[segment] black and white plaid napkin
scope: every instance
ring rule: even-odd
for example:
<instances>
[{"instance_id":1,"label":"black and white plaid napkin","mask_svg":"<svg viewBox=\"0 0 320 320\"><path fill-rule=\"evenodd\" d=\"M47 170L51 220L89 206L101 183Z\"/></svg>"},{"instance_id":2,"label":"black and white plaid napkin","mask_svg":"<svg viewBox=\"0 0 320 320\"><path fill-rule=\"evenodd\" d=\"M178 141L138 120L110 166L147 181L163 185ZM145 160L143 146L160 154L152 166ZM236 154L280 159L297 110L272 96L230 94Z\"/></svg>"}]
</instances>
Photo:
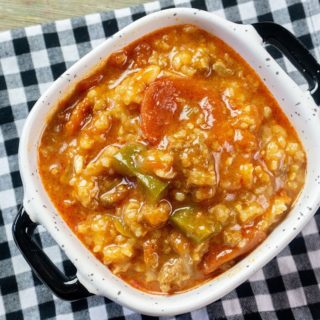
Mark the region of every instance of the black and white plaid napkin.
<instances>
[{"instance_id":1,"label":"black and white plaid napkin","mask_svg":"<svg viewBox=\"0 0 320 320\"><path fill-rule=\"evenodd\" d=\"M11 226L23 197L23 190L18 167L17 154L20 134L25 120L31 108L46 88L70 66L94 47L131 22L151 12L175 6L192 7L211 11L234 22L251 23L258 21L274 21L284 26L295 34L320 62L320 6L318 0L262 0L258 1L246 0L168 0L97 14L9 31L0 33L0 319L117 319L147 319L152 318L137 314L104 298L96 296L75 302L67 302L57 299L34 275L13 242ZM200 310L176 317L180 319L299 319L303 320L320 319L320 214L316 214L300 235L273 260L242 285L220 300ZM51 259L69 275L75 271L63 253L44 229L39 228L38 239ZM288 61L282 59L278 51L271 51L280 64L299 84L303 85L301 77Z\"/></svg>"}]
</instances>

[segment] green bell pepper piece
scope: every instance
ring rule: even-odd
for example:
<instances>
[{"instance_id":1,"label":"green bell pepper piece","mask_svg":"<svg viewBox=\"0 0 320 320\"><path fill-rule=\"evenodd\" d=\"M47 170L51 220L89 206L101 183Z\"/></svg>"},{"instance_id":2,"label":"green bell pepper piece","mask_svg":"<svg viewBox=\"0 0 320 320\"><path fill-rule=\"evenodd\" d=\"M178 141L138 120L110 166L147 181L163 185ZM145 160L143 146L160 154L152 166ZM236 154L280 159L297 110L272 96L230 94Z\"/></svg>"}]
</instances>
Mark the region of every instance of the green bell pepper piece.
<instances>
[{"instance_id":1,"label":"green bell pepper piece","mask_svg":"<svg viewBox=\"0 0 320 320\"><path fill-rule=\"evenodd\" d=\"M135 144L130 144L123 147L113 156L114 160L114 164L115 170L124 175L132 177L136 177L140 183L144 186L148 196L151 201L155 201L159 199L164 192L168 185L168 183L164 182L157 178L151 175L145 174L140 171L136 164L136 156L145 150L145 148L143 145Z\"/></svg>"},{"instance_id":2,"label":"green bell pepper piece","mask_svg":"<svg viewBox=\"0 0 320 320\"><path fill-rule=\"evenodd\" d=\"M123 222L121 218L116 216L114 216L112 217L114 225L117 231L122 235L129 238L133 238L133 236L127 225Z\"/></svg>"},{"instance_id":3,"label":"green bell pepper piece","mask_svg":"<svg viewBox=\"0 0 320 320\"><path fill-rule=\"evenodd\" d=\"M192 240L197 243L203 242L209 238L213 235L221 230L220 226L216 225L205 216L197 216L197 210L193 207L183 207L175 210L171 216L170 215L170 220L184 235Z\"/></svg>"},{"instance_id":4,"label":"green bell pepper piece","mask_svg":"<svg viewBox=\"0 0 320 320\"><path fill-rule=\"evenodd\" d=\"M137 155L145 150L145 148L143 145L135 144L130 144L123 146L113 157L115 161L114 161L113 165L114 165L116 171L117 171L121 174L132 177L137 175L136 174L137 170L136 163L135 159Z\"/></svg>"}]
</instances>

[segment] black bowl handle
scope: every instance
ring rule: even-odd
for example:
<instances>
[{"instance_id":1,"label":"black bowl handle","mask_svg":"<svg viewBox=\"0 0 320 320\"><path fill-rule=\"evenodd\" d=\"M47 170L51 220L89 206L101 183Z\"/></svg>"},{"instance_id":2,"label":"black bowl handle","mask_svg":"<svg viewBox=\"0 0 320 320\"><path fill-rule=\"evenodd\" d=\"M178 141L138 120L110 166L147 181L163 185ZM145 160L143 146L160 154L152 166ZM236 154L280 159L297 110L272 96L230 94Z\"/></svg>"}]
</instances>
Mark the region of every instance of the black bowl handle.
<instances>
[{"instance_id":1,"label":"black bowl handle","mask_svg":"<svg viewBox=\"0 0 320 320\"><path fill-rule=\"evenodd\" d=\"M315 59L301 42L289 31L280 25L270 22L259 22L252 24L253 26L262 38L264 42L271 44L278 48L302 74L308 83L309 90L316 104L320 105L320 66Z\"/></svg>"},{"instance_id":2,"label":"black bowl handle","mask_svg":"<svg viewBox=\"0 0 320 320\"><path fill-rule=\"evenodd\" d=\"M62 299L71 301L88 297L92 295L79 281L76 276L68 277L60 271L39 246L32 236L37 225L36 223L32 222L28 215L23 207L21 207L15 219L12 227L13 235L16 244L34 272L41 281L49 287L56 296Z\"/></svg>"}]
</instances>

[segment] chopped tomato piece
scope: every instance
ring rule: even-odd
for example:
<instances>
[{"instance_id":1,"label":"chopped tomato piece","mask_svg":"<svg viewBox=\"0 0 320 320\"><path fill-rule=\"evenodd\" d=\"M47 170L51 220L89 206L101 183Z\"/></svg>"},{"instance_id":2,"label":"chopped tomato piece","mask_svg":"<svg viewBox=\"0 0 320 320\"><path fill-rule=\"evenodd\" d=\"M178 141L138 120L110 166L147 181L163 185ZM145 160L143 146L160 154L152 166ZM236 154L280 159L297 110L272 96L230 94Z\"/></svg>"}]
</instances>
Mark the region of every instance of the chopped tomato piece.
<instances>
[{"instance_id":1,"label":"chopped tomato piece","mask_svg":"<svg viewBox=\"0 0 320 320\"><path fill-rule=\"evenodd\" d=\"M88 90L93 87L97 85L102 81L103 77L103 75L101 74L98 74L91 76L80 81L76 86L76 90L79 92L83 92Z\"/></svg>"},{"instance_id":2,"label":"chopped tomato piece","mask_svg":"<svg viewBox=\"0 0 320 320\"><path fill-rule=\"evenodd\" d=\"M113 67L121 68L121 69L127 66L128 58L128 54L127 50L120 50L111 54L108 60L108 64L109 64Z\"/></svg>"},{"instance_id":3,"label":"chopped tomato piece","mask_svg":"<svg viewBox=\"0 0 320 320\"><path fill-rule=\"evenodd\" d=\"M162 78L150 84L145 93L141 108L141 127L148 141L152 144L158 143L163 136L165 128L171 123L175 116L177 109L177 104L176 99L178 92L172 80L166 78Z\"/></svg>"},{"instance_id":4,"label":"chopped tomato piece","mask_svg":"<svg viewBox=\"0 0 320 320\"><path fill-rule=\"evenodd\" d=\"M266 233L262 231L251 229L247 236L247 243L242 247L237 247L233 248L225 245L214 245L205 256L202 262L201 268L204 274L210 274L218 269L224 264L241 256L250 252L262 242L266 237Z\"/></svg>"},{"instance_id":5,"label":"chopped tomato piece","mask_svg":"<svg viewBox=\"0 0 320 320\"><path fill-rule=\"evenodd\" d=\"M165 133L166 128L172 123L175 118L178 109L177 98L179 97L187 99L196 100L204 114L207 126L212 127L213 123L213 106L219 105L218 99L212 91L205 87L203 82L195 79L175 78L161 78L150 84L145 93L141 108L141 124L142 130L149 143L154 144L158 143Z\"/></svg>"},{"instance_id":6,"label":"chopped tomato piece","mask_svg":"<svg viewBox=\"0 0 320 320\"><path fill-rule=\"evenodd\" d=\"M65 128L68 134L72 134L78 130L81 126L84 120L90 111L92 106L92 105L86 97L85 99L78 103L77 105L72 112L71 116L68 122L66 123Z\"/></svg>"}]
</instances>

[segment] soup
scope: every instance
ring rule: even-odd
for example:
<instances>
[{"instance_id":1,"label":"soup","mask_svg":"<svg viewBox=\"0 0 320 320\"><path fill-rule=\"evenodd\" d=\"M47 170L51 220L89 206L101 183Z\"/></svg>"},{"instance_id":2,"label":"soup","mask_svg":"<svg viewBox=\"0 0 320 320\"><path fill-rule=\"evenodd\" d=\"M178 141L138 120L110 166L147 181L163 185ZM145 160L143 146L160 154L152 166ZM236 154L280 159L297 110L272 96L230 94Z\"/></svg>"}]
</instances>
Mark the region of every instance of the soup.
<instances>
[{"instance_id":1,"label":"soup","mask_svg":"<svg viewBox=\"0 0 320 320\"><path fill-rule=\"evenodd\" d=\"M306 155L297 134L271 94L251 67L232 49L219 39L192 25L180 25L162 29L147 35L108 57L94 73L77 84L72 92L61 101L46 125L39 148L39 167L43 184L53 203L71 229L89 250L116 275L140 290L162 294L171 294L189 289L210 279L230 268L259 245L290 210L304 183L306 166Z\"/></svg>"}]
</instances>

